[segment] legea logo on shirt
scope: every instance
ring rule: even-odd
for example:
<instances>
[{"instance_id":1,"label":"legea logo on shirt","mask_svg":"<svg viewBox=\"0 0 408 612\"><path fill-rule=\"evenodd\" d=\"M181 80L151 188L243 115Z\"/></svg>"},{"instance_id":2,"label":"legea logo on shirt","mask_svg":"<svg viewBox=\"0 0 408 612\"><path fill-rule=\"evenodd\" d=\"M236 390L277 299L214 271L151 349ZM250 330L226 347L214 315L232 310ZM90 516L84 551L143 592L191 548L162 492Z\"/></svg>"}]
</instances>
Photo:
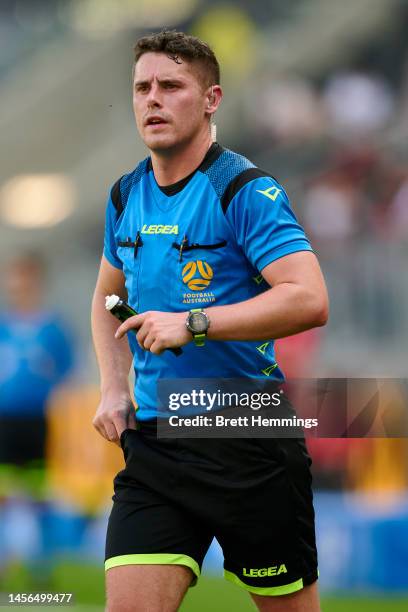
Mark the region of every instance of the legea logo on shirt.
<instances>
[{"instance_id":1,"label":"legea logo on shirt","mask_svg":"<svg viewBox=\"0 0 408 612\"><path fill-rule=\"evenodd\" d=\"M202 260L197 260L186 263L182 270L182 278L183 282L191 292L187 292L183 294L183 303L188 304L201 304L215 301L215 296L213 292L207 290L214 276L213 270L207 262Z\"/></svg>"},{"instance_id":2,"label":"legea logo on shirt","mask_svg":"<svg viewBox=\"0 0 408 612\"><path fill-rule=\"evenodd\" d=\"M178 234L178 225L162 225L158 224L154 225L148 225L144 224L141 231L142 234Z\"/></svg>"}]
</instances>

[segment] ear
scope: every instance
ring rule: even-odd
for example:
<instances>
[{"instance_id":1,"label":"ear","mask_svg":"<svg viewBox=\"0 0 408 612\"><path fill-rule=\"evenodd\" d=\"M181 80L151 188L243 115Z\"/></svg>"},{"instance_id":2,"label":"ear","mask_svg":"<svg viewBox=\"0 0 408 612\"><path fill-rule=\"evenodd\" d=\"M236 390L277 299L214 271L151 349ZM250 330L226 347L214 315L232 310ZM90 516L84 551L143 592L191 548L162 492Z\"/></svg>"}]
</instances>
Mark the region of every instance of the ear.
<instances>
[{"instance_id":1,"label":"ear","mask_svg":"<svg viewBox=\"0 0 408 612\"><path fill-rule=\"evenodd\" d=\"M206 112L211 115L215 113L219 106L221 102L223 94L222 90L220 85L212 85L208 90Z\"/></svg>"}]
</instances>

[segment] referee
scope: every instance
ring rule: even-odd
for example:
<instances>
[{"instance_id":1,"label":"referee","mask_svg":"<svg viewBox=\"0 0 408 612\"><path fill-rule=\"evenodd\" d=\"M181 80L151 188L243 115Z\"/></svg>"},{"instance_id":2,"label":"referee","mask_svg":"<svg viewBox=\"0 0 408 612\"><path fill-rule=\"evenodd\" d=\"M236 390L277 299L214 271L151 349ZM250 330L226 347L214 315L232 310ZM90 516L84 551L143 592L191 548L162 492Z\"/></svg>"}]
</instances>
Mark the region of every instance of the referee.
<instances>
[{"instance_id":1,"label":"referee","mask_svg":"<svg viewBox=\"0 0 408 612\"><path fill-rule=\"evenodd\" d=\"M223 549L225 578L249 592L260 611L318 612L317 564L309 457L303 439L237 439L157 439L157 379L198 378L257 378L283 380L283 375L274 359L273 340L327 323L328 299L319 265L301 226L297 223L282 185L243 156L221 147L215 140L212 118L222 99L218 60L207 44L182 32L164 31L137 40L133 76L133 105L137 128L151 154L113 184L107 204L104 249L92 307L92 329L101 376L101 401L94 419L95 428L109 441L122 444L127 465L114 479L114 502L108 525L105 564L109 612L164 612L177 610L189 586L195 585L209 544L215 536ZM105 296L114 293L124 298L139 314L120 325L105 309ZM133 363L136 377L135 391L138 407L136 417L128 386L128 375ZM178 358L167 348L184 347Z\"/></svg>"}]
</instances>

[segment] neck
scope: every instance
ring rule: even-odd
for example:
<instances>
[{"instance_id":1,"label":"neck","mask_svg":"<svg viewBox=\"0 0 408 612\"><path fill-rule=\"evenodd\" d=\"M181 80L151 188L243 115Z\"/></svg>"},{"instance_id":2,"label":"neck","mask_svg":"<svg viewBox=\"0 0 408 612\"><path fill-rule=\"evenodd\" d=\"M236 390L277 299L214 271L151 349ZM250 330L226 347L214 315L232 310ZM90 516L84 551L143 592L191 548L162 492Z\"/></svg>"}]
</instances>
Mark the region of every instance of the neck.
<instances>
[{"instance_id":1,"label":"neck","mask_svg":"<svg viewBox=\"0 0 408 612\"><path fill-rule=\"evenodd\" d=\"M200 140L196 139L190 142L186 145L182 145L178 148L170 151L151 151L151 158L154 175L158 184L163 187L177 182L190 174L200 165L212 143L210 135L206 135L203 139L201 134Z\"/></svg>"}]
</instances>

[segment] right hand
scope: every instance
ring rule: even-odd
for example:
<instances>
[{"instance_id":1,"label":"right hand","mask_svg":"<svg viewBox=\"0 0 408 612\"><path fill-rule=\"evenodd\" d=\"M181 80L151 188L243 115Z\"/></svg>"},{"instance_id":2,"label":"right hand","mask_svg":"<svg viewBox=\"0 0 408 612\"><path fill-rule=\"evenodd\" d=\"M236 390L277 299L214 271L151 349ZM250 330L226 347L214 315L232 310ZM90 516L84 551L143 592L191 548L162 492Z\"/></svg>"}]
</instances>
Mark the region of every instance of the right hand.
<instances>
[{"instance_id":1,"label":"right hand","mask_svg":"<svg viewBox=\"0 0 408 612\"><path fill-rule=\"evenodd\" d=\"M136 429L135 412L135 408L129 393L110 392L102 395L101 401L99 405L93 421L93 425L97 430L105 439L114 443L120 446L120 437L123 431L129 428Z\"/></svg>"}]
</instances>

